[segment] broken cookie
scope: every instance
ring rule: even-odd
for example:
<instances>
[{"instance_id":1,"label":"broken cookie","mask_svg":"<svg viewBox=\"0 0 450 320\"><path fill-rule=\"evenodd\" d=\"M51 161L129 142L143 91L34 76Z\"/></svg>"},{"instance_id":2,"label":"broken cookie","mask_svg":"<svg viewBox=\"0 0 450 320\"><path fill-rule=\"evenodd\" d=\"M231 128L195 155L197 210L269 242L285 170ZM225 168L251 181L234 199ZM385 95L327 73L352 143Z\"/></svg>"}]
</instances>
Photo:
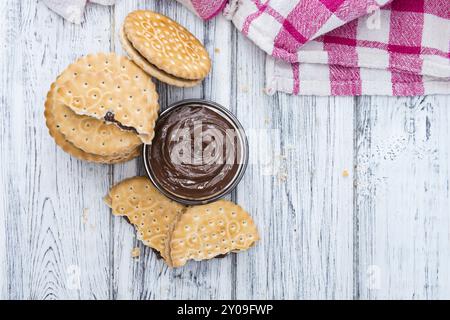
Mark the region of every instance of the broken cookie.
<instances>
[{"instance_id":1,"label":"broken cookie","mask_svg":"<svg viewBox=\"0 0 450 320\"><path fill-rule=\"evenodd\" d=\"M112 208L112 213L117 216L123 216L127 218L129 222L135 226L138 237L144 244L158 251L169 266L172 266L169 250L169 246L170 234L174 226L176 221L185 207L161 195L146 177L134 177L123 181L113 187L105 198L105 202Z\"/></svg>"},{"instance_id":2,"label":"broken cookie","mask_svg":"<svg viewBox=\"0 0 450 320\"><path fill-rule=\"evenodd\" d=\"M260 238L256 227L252 219L248 213L239 206L229 201L220 200L209 204L190 207L183 213L177 223L171 236L170 248L172 263L174 267L179 267L184 265L191 259L199 261L212 258L226 254L230 252L236 252L248 249Z\"/></svg>"},{"instance_id":3,"label":"broken cookie","mask_svg":"<svg viewBox=\"0 0 450 320\"><path fill-rule=\"evenodd\" d=\"M85 56L79 59L68 67L57 79L49 91L45 105L45 115L47 126L51 135L63 150L80 159L90 161L102 163L115 163L127 161L139 155L142 143L151 141L153 134L152 129L159 109L158 98L155 87L150 77L129 59L112 53L102 53ZM94 79L90 76L100 74L108 78L109 85L115 79L120 79L120 83L132 83L134 87L122 89L119 94L112 95L108 88L98 85L96 89L84 87L87 80L91 83ZM129 101L131 95L135 95L137 91L143 97L140 101L146 106L141 109L147 114L136 124L137 128L127 125L128 121L123 124L115 118L125 115L134 115L139 108L128 109L132 108L131 104L122 101ZM115 96L115 107L100 114L97 109L103 110L100 105L95 104L96 97ZM77 108L76 98L71 100L65 96L69 88L82 100L89 104L89 109L85 106ZM119 116L113 113L120 108Z\"/></svg>"},{"instance_id":4,"label":"broken cookie","mask_svg":"<svg viewBox=\"0 0 450 320\"><path fill-rule=\"evenodd\" d=\"M158 191L147 177L135 177L124 180L113 187L105 198L105 202L111 207L114 215L126 217L135 227L139 238L146 245L159 252L164 260L169 266L178 267L185 265L190 259L199 261L223 256L231 252L237 252L245 250L253 246L259 239L257 228L249 214L239 206L229 201L222 200L205 205L186 207L167 198Z\"/></svg>"},{"instance_id":5,"label":"broken cookie","mask_svg":"<svg viewBox=\"0 0 450 320\"><path fill-rule=\"evenodd\" d=\"M84 73L62 85L58 90L58 99L76 113L112 123L124 131L132 131L137 133L143 143L150 144L154 134L154 127L158 114L159 109L156 102L152 101L147 89L140 88L135 80L131 78L124 78L119 74L113 74L108 71L103 71L96 73Z\"/></svg>"}]
</instances>

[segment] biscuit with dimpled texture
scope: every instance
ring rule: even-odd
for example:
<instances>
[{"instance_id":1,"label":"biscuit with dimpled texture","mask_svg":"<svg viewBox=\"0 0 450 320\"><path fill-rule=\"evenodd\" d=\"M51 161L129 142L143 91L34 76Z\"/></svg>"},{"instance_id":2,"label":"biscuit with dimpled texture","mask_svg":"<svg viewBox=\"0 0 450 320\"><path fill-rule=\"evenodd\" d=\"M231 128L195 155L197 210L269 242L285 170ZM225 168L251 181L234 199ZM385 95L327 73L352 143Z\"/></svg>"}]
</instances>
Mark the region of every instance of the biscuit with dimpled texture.
<instances>
[{"instance_id":1,"label":"biscuit with dimpled texture","mask_svg":"<svg viewBox=\"0 0 450 320\"><path fill-rule=\"evenodd\" d=\"M127 77L107 71L83 73L63 84L58 90L58 99L76 113L80 115L85 115L96 118L100 120L104 119L111 122L117 122L120 127L126 130L136 130L143 143L150 144L154 134L154 128L156 120L158 116L159 107L156 100L150 99L147 90L139 87L137 83L133 78Z\"/></svg>"},{"instance_id":2,"label":"biscuit with dimpled texture","mask_svg":"<svg viewBox=\"0 0 450 320\"><path fill-rule=\"evenodd\" d=\"M143 241L144 244L158 251L169 266L172 266L169 251L169 236L178 218L186 207L169 199L163 195L154 187L149 179L145 177L134 177L125 180L112 187L109 193L105 198L105 201L112 209L113 214L117 216L125 216L136 228L139 240Z\"/></svg>"},{"instance_id":3,"label":"biscuit with dimpled texture","mask_svg":"<svg viewBox=\"0 0 450 320\"><path fill-rule=\"evenodd\" d=\"M120 34L120 40L123 48L131 59L148 74L153 76L161 81L170 85L181 87L193 87L200 84L202 80L189 80L178 78L158 68L147 61L132 45L126 37L124 30L122 27Z\"/></svg>"},{"instance_id":4,"label":"biscuit with dimpled texture","mask_svg":"<svg viewBox=\"0 0 450 320\"><path fill-rule=\"evenodd\" d=\"M88 153L98 154L102 156L112 156L126 153L142 144L142 142L134 131L123 130L114 124L109 124L94 118L87 116L78 115L69 108L56 100L53 111L53 115L60 132L64 135L65 139L77 147Z\"/></svg>"},{"instance_id":5,"label":"biscuit with dimpled texture","mask_svg":"<svg viewBox=\"0 0 450 320\"><path fill-rule=\"evenodd\" d=\"M64 151L77 158L84 161L106 164L111 164L125 162L133 159L140 155L141 146L136 147L134 150L130 150L122 154L107 156L103 156L96 154L88 153L78 148L70 142L66 140L64 136L60 131L54 117L54 108L56 101L54 97L56 94L55 89L57 84L53 84L47 96L47 99L45 103L45 110L44 114L46 119L46 123L50 134L54 139L57 145L63 149Z\"/></svg>"},{"instance_id":6,"label":"biscuit with dimpled texture","mask_svg":"<svg viewBox=\"0 0 450 320\"><path fill-rule=\"evenodd\" d=\"M179 267L184 265L191 259L198 261L208 259L231 252L235 252L245 250L254 245L259 238L257 229L250 215L238 205L228 201L221 200L216 202L205 205L190 207L183 213L177 223L171 236L170 245L170 250L173 267Z\"/></svg>"},{"instance_id":7,"label":"biscuit with dimpled texture","mask_svg":"<svg viewBox=\"0 0 450 320\"><path fill-rule=\"evenodd\" d=\"M97 150L91 150L93 153L86 152L65 139L64 135L60 131L61 127L56 123L54 115L55 105L67 112L70 110L67 106L63 106L55 102L56 92L64 83L77 77L81 74L106 70L114 74L119 74L125 78L132 78L142 90L147 92L151 101L158 101L158 96L154 84L149 76L128 58L112 53L99 53L97 54L90 54L80 58L66 68L52 85L47 97L45 105L45 113L46 123L50 134L62 149L72 155L82 160L101 163L117 163L130 160L138 156L140 151L140 146L134 148L130 145L130 149L122 153L119 150L112 155L99 155L102 153L106 154L108 151L102 152L101 147ZM103 127L104 121L93 118L89 122L97 124L94 126ZM122 130L116 131L122 134ZM131 134L126 131L125 135ZM122 137L117 136L118 140Z\"/></svg>"},{"instance_id":8,"label":"biscuit with dimpled texture","mask_svg":"<svg viewBox=\"0 0 450 320\"><path fill-rule=\"evenodd\" d=\"M123 28L127 39L134 49L152 65L161 70L177 78L188 80L203 80L211 70L211 60L206 50L199 40L181 25L166 16L147 10L139 10L131 13L126 17Z\"/></svg>"}]
</instances>

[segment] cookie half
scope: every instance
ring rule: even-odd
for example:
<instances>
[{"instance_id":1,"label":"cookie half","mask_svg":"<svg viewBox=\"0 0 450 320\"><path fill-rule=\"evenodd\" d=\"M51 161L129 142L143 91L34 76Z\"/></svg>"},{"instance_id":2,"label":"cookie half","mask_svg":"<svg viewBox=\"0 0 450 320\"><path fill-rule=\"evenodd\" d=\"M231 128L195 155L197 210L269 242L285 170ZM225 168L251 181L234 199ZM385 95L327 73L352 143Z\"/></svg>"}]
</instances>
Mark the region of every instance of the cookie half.
<instances>
[{"instance_id":1,"label":"cookie half","mask_svg":"<svg viewBox=\"0 0 450 320\"><path fill-rule=\"evenodd\" d=\"M199 40L181 25L166 16L147 10L139 10L131 13L126 17L123 27L123 33L121 37L121 41L125 50L129 53L131 58L136 60L141 67L144 66L146 71L157 79L170 84L185 86L191 86L205 78L211 70L211 60L206 50ZM191 81L186 83L187 79Z\"/></svg>"},{"instance_id":2,"label":"cookie half","mask_svg":"<svg viewBox=\"0 0 450 320\"><path fill-rule=\"evenodd\" d=\"M56 92L55 93L56 84L53 84L51 89L48 94L45 105L45 110L44 114L46 119L46 123L50 134L54 139L57 145L61 147L64 151L81 160L98 163L107 164L111 164L125 162L134 159L140 155L141 147L139 145L133 149L125 151L123 154L103 155L93 153L89 153L77 147L71 142L67 140L60 130L60 126L54 117L55 113L54 108L57 103L55 98Z\"/></svg>"},{"instance_id":3,"label":"cookie half","mask_svg":"<svg viewBox=\"0 0 450 320\"><path fill-rule=\"evenodd\" d=\"M228 201L222 200L205 205L190 207L182 214L173 231L170 242L170 250L173 267L179 267L184 265L191 259L198 261L208 259L231 252L243 251L254 245L259 239L259 235L256 227L250 215L238 205Z\"/></svg>"},{"instance_id":4,"label":"cookie half","mask_svg":"<svg viewBox=\"0 0 450 320\"><path fill-rule=\"evenodd\" d=\"M45 105L45 116L47 126L51 135L63 150L80 159L100 163L115 163L127 161L138 156L140 152L142 141L138 138L137 133L130 130L125 130L112 122L106 123L104 119L99 119L77 114L61 102L56 102L57 92L66 82L71 81L82 75L105 71L125 79L133 79L135 85L148 95L149 103L155 110L159 109L157 92L154 84L147 74L128 58L112 53L100 53L98 54L91 54L80 58L63 71L49 91ZM67 128L76 129L75 133L66 130ZM64 115L72 117L59 118ZM70 122L75 118L76 124ZM87 136L91 131L93 136ZM67 126L67 122L73 126Z\"/></svg>"},{"instance_id":5,"label":"cookie half","mask_svg":"<svg viewBox=\"0 0 450 320\"><path fill-rule=\"evenodd\" d=\"M123 216L127 217L130 223L134 225L137 231L138 237L144 244L158 251L169 266L172 266L169 249L169 245L170 235L176 222L183 211L185 207L167 198L158 191L146 177L135 177L124 180L113 187L105 198L107 205L112 208L112 213L117 216Z\"/></svg>"},{"instance_id":6,"label":"cookie half","mask_svg":"<svg viewBox=\"0 0 450 320\"><path fill-rule=\"evenodd\" d=\"M149 145L154 135L154 128L156 120L158 116L159 106L151 97L148 93L147 89L140 88L137 82L132 77L127 77L107 71L100 72L93 72L83 73L72 79L64 83L57 91L58 95L57 99L76 113L80 115L86 115L101 120L116 124L122 130L136 132L142 141Z\"/></svg>"},{"instance_id":7,"label":"cookie half","mask_svg":"<svg viewBox=\"0 0 450 320\"><path fill-rule=\"evenodd\" d=\"M59 101L55 101L53 108L53 116L59 130L63 134L66 139L78 148L88 153L97 154L103 156L115 156L124 154L140 146L142 142L138 136L134 131L123 130L114 124L107 123L91 117L77 114Z\"/></svg>"}]
</instances>

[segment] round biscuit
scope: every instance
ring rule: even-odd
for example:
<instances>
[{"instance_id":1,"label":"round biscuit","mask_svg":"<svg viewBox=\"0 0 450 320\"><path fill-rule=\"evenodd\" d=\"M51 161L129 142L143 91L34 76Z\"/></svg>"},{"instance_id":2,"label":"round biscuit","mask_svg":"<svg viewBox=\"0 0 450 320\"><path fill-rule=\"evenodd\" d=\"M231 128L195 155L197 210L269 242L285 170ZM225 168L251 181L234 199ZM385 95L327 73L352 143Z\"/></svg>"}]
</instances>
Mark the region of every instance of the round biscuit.
<instances>
[{"instance_id":1,"label":"round biscuit","mask_svg":"<svg viewBox=\"0 0 450 320\"><path fill-rule=\"evenodd\" d=\"M159 106L156 101L149 99L148 89L139 87L134 79L130 77L125 77L121 74L113 74L108 71L95 72L83 73L61 85L57 92L57 99L76 113L80 115L85 115L102 120L116 122L125 129L135 129L143 143L150 144L154 134L154 128L156 120L158 116Z\"/></svg>"},{"instance_id":2,"label":"round biscuit","mask_svg":"<svg viewBox=\"0 0 450 320\"><path fill-rule=\"evenodd\" d=\"M61 74L51 88L48 95L45 106L45 113L46 123L51 136L55 139L56 143L63 148L63 150L82 160L100 163L116 163L128 161L138 156L140 152L140 147L131 148L123 153L109 156L86 152L66 140L64 135L59 130L55 121L53 112L55 103L56 92L61 85L83 73L96 72L106 70L115 74L120 74L126 78L133 78L140 88L145 89L149 96L149 100L157 104L158 97L155 86L150 77L134 63L129 58L112 53L100 53L96 54L90 54L82 57L67 67ZM98 119L99 123L104 122Z\"/></svg>"},{"instance_id":3,"label":"round biscuit","mask_svg":"<svg viewBox=\"0 0 450 320\"><path fill-rule=\"evenodd\" d=\"M69 108L56 100L53 107L53 116L60 132L70 142L78 148L88 153L97 154L103 156L113 156L127 153L142 144L142 142L134 131L129 131L123 130L114 124L109 124L89 116L78 115Z\"/></svg>"},{"instance_id":4,"label":"round biscuit","mask_svg":"<svg viewBox=\"0 0 450 320\"><path fill-rule=\"evenodd\" d=\"M57 145L63 149L66 152L78 159L85 161L104 164L112 164L126 162L140 156L141 149L140 145L133 150L128 151L123 154L104 156L96 154L88 153L77 147L65 139L64 135L60 132L54 117L53 109L55 101L54 97L56 84L53 84L47 96L44 114L49 133L54 139Z\"/></svg>"},{"instance_id":5,"label":"round biscuit","mask_svg":"<svg viewBox=\"0 0 450 320\"><path fill-rule=\"evenodd\" d=\"M147 73L162 82L166 83L170 85L181 87L192 87L196 86L200 84L202 80L189 80L178 78L158 68L150 63L134 48L125 35L124 28L122 28L120 34L120 40L122 47L131 59L140 67Z\"/></svg>"},{"instance_id":6,"label":"round biscuit","mask_svg":"<svg viewBox=\"0 0 450 320\"><path fill-rule=\"evenodd\" d=\"M211 61L208 53L205 48L197 38L185 28L178 23L163 15L147 10L139 10L130 13L126 18L124 24L125 35L135 49L151 64L164 71L178 78L190 80L203 80L211 70Z\"/></svg>"}]
</instances>

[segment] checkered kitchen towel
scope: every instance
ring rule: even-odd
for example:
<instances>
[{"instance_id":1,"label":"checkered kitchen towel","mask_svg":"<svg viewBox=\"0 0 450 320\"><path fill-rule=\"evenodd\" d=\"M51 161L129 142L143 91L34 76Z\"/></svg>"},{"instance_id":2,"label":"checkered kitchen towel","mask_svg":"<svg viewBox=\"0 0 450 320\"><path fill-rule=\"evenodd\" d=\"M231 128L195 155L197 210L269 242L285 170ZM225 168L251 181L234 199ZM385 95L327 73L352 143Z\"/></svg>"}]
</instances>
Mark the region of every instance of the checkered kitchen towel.
<instances>
[{"instance_id":1,"label":"checkered kitchen towel","mask_svg":"<svg viewBox=\"0 0 450 320\"><path fill-rule=\"evenodd\" d=\"M385 95L404 96L428 94L450 94L450 0L231 0L225 8L225 15L231 19L238 29L269 54L266 66L267 93L271 94L280 91L304 95ZM227 1L178 0L186 4L204 18L212 18L212 14L205 15L201 12L214 13L221 9Z\"/></svg>"}]
</instances>

